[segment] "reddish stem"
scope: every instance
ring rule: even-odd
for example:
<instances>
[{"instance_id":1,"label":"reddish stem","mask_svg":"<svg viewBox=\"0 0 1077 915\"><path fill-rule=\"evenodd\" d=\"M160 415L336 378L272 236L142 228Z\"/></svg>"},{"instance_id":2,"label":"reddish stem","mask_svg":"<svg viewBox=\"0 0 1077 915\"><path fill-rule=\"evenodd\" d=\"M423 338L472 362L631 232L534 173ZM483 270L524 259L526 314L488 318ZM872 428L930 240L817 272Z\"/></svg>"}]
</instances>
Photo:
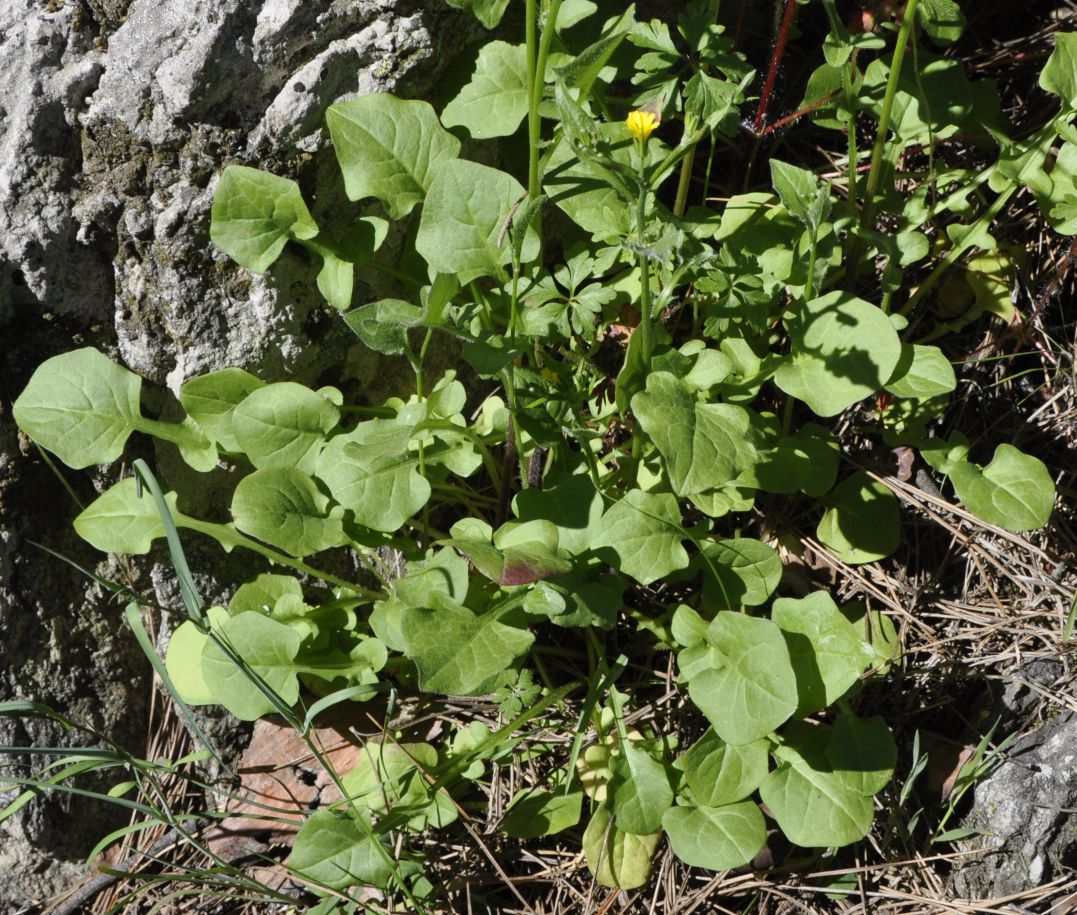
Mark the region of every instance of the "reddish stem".
<instances>
[{"instance_id":1,"label":"reddish stem","mask_svg":"<svg viewBox=\"0 0 1077 915\"><path fill-rule=\"evenodd\" d=\"M769 66L766 78L760 97L753 125L753 131L756 135L760 134L777 76L777 72L781 62L794 19L797 4L797 0L787 0L780 29Z\"/></svg>"},{"instance_id":2,"label":"reddish stem","mask_svg":"<svg viewBox=\"0 0 1077 915\"><path fill-rule=\"evenodd\" d=\"M739 46L746 13L747 0L740 0L737 20L733 37L733 47L735 51Z\"/></svg>"},{"instance_id":3,"label":"reddish stem","mask_svg":"<svg viewBox=\"0 0 1077 915\"><path fill-rule=\"evenodd\" d=\"M766 136L775 131L800 118L817 110L836 98L839 93L836 91L780 119L762 131L762 136Z\"/></svg>"}]
</instances>

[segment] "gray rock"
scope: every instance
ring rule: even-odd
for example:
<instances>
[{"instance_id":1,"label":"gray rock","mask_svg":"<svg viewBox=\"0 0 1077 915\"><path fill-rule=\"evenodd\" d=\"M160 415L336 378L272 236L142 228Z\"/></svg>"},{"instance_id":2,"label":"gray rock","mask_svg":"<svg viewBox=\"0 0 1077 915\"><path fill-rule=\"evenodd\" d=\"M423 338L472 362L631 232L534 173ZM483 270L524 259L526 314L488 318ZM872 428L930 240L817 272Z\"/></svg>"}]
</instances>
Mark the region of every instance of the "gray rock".
<instances>
[{"instance_id":1,"label":"gray rock","mask_svg":"<svg viewBox=\"0 0 1077 915\"><path fill-rule=\"evenodd\" d=\"M137 753L145 743L148 666L122 621L122 607L72 568L27 544L39 540L91 570L102 560L69 530L76 506L11 422L10 404L43 359L81 345L94 344L146 377L174 389L191 375L235 364L269 377L313 382L331 368L337 383L371 384L370 397L396 392L393 366L374 359L325 305L313 286L317 265L300 253L287 252L267 276L253 277L211 246L208 237L209 211L217 175L230 161L252 164L298 179L306 191L318 187L313 214L330 231L339 231L357 214L345 200L324 129L324 108L356 94L386 90L420 98L479 27L446 5L397 0L198 0L172 4L146 0L6 0L0 8L0 274L0 602L0 699L37 698L94 726L102 737ZM116 807L90 807L72 796L58 794L27 806L23 815L0 825L0 912L59 891L82 872L82 858L107 828L123 821ZM183 469L172 454L135 443L169 481L182 479L198 512L221 512L215 482ZM44 719L0 719L0 745L70 745L95 738L63 731ZM192 560L208 598L224 596L247 571L208 546L192 546ZM166 567L137 563L97 571L135 586L180 613ZM84 502L115 475L64 473ZM147 409L168 409L168 396L147 385ZM14 767L24 777L44 760L22 759ZM372 288L360 277L357 304ZM395 377L412 380L403 364Z\"/></svg>"},{"instance_id":2,"label":"gray rock","mask_svg":"<svg viewBox=\"0 0 1077 915\"><path fill-rule=\"evenodd\" d=\"M1077 714L1056 712L1052 718L1013 743L1003 754L1003 762L975 785L973 806L961 825L982 832L963 844L969 850L987 847L986 851L963 861L953 874L953 887L958 895L974 899L996 898L1036 888L1072 869L1077 861ZM1053 682L1060 666L1051 662L1034 662L1006 688L1000 700L1001 734L1041 702L1041 695L1024 683L1028 681Z\"/></svg>"}]
</instances>

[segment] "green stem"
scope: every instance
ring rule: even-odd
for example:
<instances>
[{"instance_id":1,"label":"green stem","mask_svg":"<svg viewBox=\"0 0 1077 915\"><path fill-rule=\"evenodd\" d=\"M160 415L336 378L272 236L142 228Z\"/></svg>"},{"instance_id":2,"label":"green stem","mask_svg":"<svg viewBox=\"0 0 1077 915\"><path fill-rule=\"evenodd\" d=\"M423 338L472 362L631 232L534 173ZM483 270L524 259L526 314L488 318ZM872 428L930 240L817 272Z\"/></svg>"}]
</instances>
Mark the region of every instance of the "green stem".
<instances>
[{"instance_id":1,"label":"green stem","mask_svg":"<svg viewBox=\"0 0 1077 915\"><path fill-rule=\"evenodd\" d=\"M919 0L908 0L898 35L882 106L878 128L872 150L871 162L865 189L865 200L861 213L860 232L870 230L874 222L875 198L881 178L883 162L894 102L897 92L903 62L912 27L915 21ZM854 286L859 266L860 241L858 237L850 253L851 260L850 269L851 281Z\"/></svg>"},{"instance_id":2,"label":"green stem","mask_svg":"<svg viewBox=\"0 0 1077 915\"><path fill-rule=\"evenodd\" d=\"M809 255L808 272L805 289L805 302L810 302L814 296L814 276L816 264L817 250L817 237L814 230L811 235Z\"/></svg>"},{"instance_id":3,"label":"green stem","mask_svg":"<svg viewBox=\"0 0 1077 915\"><path fill-rule=\"evenodd\" d=\"M639 172L640 190L637 207L637 224L638 266L640 274L641 292L641 318L638 332L641 336L641 348L644 367L649 368L653 349L652 328L652 305L650 283L649 259L645 251L645 228L647 193L648 189L646 173L647 155L646 141L640 141L640 161Z\"/></svg>"},{"instance_id":4,"label":"green stem","mask_svg":"<svg viewBox=\"0 0 1077 915\"><path fill-rule=\"evenodd\" d=\"M423 378L423 371L426 354L433 334L433 328L428 328L414 364L416 377L417 398L420 403L424 402L425 398ZM425 480L426 476L426 465L425 442L420 438L418 445L418 472ZM429 501L423 504L422 520L423 543L429 542Z\"/></svg>"},{"instance_id":5,"label":"green stem","mask_svg":"<svg viewBox=\"0 0 1077 915\"><path fill-rule=\"evenodd\" d=\"M976 221L969 229L960 243L951 248L946 257L937 265L900 310L900 314L907 315L924 297L934 286L945 272L970 248L974 246L972 240L994 222L999 213L1019 186L1015 183L1001 193L992 204Z\"/></svg>"},{"instance_id":6,"label":"green stem","mask_svg":"<svg viewBox=\"0 0 1077 915\"><path fill-rule=\"evenodd\" d=\"M385 597L384 593L363 588L354 583L314 568L299 560L279 552L257 541L247 537L228 525L206 522L177 513L173 513L176 526L204 534L218 541L221 545L229 548L237 546L243 547L257 553L272 562L286 566L302 573L334 585L348 589L367 600L379 600Z\"/></svg>"},{"instance_id":7,"label":"green stem","mask_svg":"<svg viewBox=\"0 0 1077 915\"><path fill-rule=\"evenodd\" d=\"M528 198L534 200L538 194L538 147L541 126L537 107L533 103L537 73L538 41L538 0L526 0L525 20L526 68L526 88L528 103L529 169L528 176Z\"/></svg>"},{"instance_id":8,"label":"green stem","mask_svg":"<svg viewBox=\"0 0 1077 915\"><path fill-rule=\"evenodd\" d=\"M687 200L696 151L696 145L692 148L682 160L673 212L676 217L683 217L686 208Z\"/></svg>"},{"instance_id":9,"label":"green stem","mask_svg":"<svg viewBox=\"0 0 1077 915\"><path fill-rule=\"evenodd\" d=\"M556 28L556 23L562 0L551 0L542 34L535 52L535 35L537 28L537 11L535 7L536 0L528 0L528 76L527 87L529 103L528 119L529 137L529 160L528 195L530 200L536 200L541 193L539 164L541 156L541 118L539 112L544 90L546 65Z\"/></svg>"},{"instance_id":10,"label":"green stem","mask_svg":"<svg viewBox=\"0 0 1077 915\"><path fill-rule=\"evenodd\" d=\"M847 124L848 148L847 159L847 192L849 201L854 204L857 197L857 174L858 150L856 132L856 107L857 97L852 86L852 78L855 56L855 51L842 66L841 71L843 99L848 111ZM843 27L834 0L825 0L824 5L833 34L841 34Z\"/></svg>"},{"instance_id":11,"label":"green stem","mask_svg":"<svg viewBox=\"0 0 1077 915\"><path fill-rule=\"evenodd\" d=\"M134 425L137 430L161 440L170 442L180 447L198 447L207 443L204 439L200 444L197 431L178 423L169 423L140 416L135 419Z\"/></svg>"}]
</instances>

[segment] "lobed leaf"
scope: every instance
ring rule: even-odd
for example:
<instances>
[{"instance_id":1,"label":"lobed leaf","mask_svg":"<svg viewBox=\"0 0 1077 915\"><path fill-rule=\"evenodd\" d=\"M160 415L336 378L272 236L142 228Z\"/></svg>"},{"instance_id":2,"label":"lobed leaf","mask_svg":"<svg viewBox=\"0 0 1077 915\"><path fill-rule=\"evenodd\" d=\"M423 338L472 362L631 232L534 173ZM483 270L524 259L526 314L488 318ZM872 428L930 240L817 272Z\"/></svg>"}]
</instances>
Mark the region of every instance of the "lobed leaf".
<instances>
[{"instance_id":1,"label":"lobed leaf","mask_svg":"<svg viewBox=\"0 0 1077 915\"><path fill-rule=\"evenodd\" d=\"M504 229L511 212L526 196L524 188L507 173L467 160L449 159L435 171L421 216L414 246L434 272L458 275L462 285L483 276L496 276L512 257ZM529 226L522 249L522 261L531 261L538 255L539 245L537 234Z\"/></svg>"},{"instance_id":2,"label":"lobed leaf","mask_svg":"<svg viewBox=\"0 0 1077 915\"><path fill-rule=\"evenodd\" d=\"M442 112L442 122L446 127L465 126L474 139L485 139L512 135L527 114L529 106L527 94L527 49L525 45L511 45L502 41L493 41L484 45L479 53L472 78Z\"/></svg>"},{"instance_id":3,"label":"lobed leaf","mask_svg":"<svg viewBox=\"0 0 1077 915\"><path fill-rule=\"evenodd\" d=\"M419 685L422 690L450 695L471 695L481 692L520 655L529 648L535 637L529 632L500 622L494 613L478 615L442 594L432 594L429 607L405 609L401 622L401 631L405 644L405 655L414 662L419 674Z\"/></svg>"},{"instance_id":4,"label":"lobed leaf","mask_svg":"<svg viewBox=\"0 0 1077 915\"><path fill-rule=\"evenodd\" d=\"M210 239L242 266L257 274L262 274L276 261L289 239L311 239L318 235L318 227L311 216L296 182L248 166L230 165L223 172L214 193L211 215Z\"/></svg>"},{"instance_id":5,"label":"lobed leaf","mask_svg":"<svg viewBox=\"0 0 1077 915\"><path fill-rule=\"evenodd\" d=\"M749 415L742 407L726 404L699 403L684 381L667 372L651 372L646 381L646 389L632 397L632 408L640 423L662 455L673 491L683 496L701 493L725 485L752 463L756 453L749 440Z\"/></svg>"},{"instance_id":6,"label":"lobed leaf","mask_svg":"<svg viewBox=\"0 0 1077 915\"><path fill-rule=\"evenodd\" d=\"M442 127L433 108L427 102L399 99L387 93L372 93L353 100L332 105L326 110L326 119L349 199L358 200L372 196L380 199L392 219L401 219L426 197L439 165L456 157L460 148L459 141Z\"/></svg>"},{"instance_id":7,"label":"lobed leaf","mask_svg":"<svg viewBox=\"0 0 1077 915\"><path fill-rule=\"evenodd\" d=\"M772 617L785 636L797 682L798 695L797 716L802 717L830 706L845 694L874 659L874 651L860 637L826 591L818 591L802 599L780 598L774 602Z\"/></svg>"},{"instance_id":8,"label":"lobed leaf","mask_svg":"<svg viewBox=\"0 0 1077 915\"><path fill-rule=\"evenodd\" d=\"M425 505L431 494L430 482L418 471L418 459L409 449L412 428L381 419L360 424L350 435L333 437L321 452L316 463L315 476L324 482L337 502L353 513L356 523L374 530L394 532Z\"/></svg>"},{"instance_id":9,"label":"lobed leaf","mask_svg":"<svg viewBox=\"0 0 1077 915\"><path fill-rule=\"evenodd\" d=\"M690 698L709 720L718 736L728 743L736 745L749 744L765 736L789 718L796 709L798 701L797 685L787 645L778 626L770 620L750 617L739 613L724 611L717 614L709 626L707 640L721 654L723 666L706 670L693 676L688 685Z\"/></svg>"},{"instance_id":10,"label":"lobed leaf","mask_svg":"<svg viewBox=\"0 0 1077 915\"><path fill-rule=\"evenodd\" d=\"M983 468L966 460L954 464L948 472L958 497L980 519L1008 530L1020 532L1034 530L1044 526L1051 516L1055 497L1054 483L1045 465L1039 460L1006 443L998 446L991 462Z\"/></svg>"}]
</instances>

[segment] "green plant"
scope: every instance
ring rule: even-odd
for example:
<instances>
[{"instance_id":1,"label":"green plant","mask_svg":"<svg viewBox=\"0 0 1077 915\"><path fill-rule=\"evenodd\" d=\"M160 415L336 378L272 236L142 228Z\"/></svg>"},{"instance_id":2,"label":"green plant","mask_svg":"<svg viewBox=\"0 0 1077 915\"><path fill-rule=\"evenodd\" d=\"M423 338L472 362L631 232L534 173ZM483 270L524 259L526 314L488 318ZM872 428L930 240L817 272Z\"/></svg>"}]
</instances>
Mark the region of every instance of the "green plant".
<instances>
[{"instance_id":1,"label":"green plant","mask_svg":"<svg viewBox=\"0 0 1077 915\"><path fill-rule=\"evenodd\" d=\"M594 3L562 0L526 0L526 42L490 42L479 51L473 77L439 117L428 103L375 94L329 107L327 122L349 199L377 199L388 219L409 221L411 243L392 266L377 259L389 222L362 215L340 240L322 234L294 181L231 165L217 184L210 237L245 268L262 273L293 243L320 257L319 290L369 348L410 361L416 393L375 406L348 404L340 390L261 380L235 367L186 381L179 392L186 419L174 425L142 416L137 376L86 348L44 362L14 406L19 427L73 468L117 460L134 430L176 445L191 467L208 472L222 459L246 471L234 489L228 525L187 516L169 492L164 515L129 478L114 485L74 520L79 535L103 551L142 555L173 526L258 553L295 574L268 572L238 588L226 608L191 605L168 650L167 674L185 704L220 704L242 720L280 713L304 734L319 711L391 688L457 696L498 692L505 726L461 730L440 746L386 735L340 783L347 802L314 813L296 839L290 867L327 889L368 883L418 900L433 892L406 836L451 824L468 783L484 778L484 762L517 746L520 726L542 714L575 737L569 760L517 795L502 825L507 834L527 838L574 828L592 803L582 847L599 883L626 889L644 884L663 834L683 862L717 871L750 863L767 839L759 798L791 843L819 849L863 839L895 765L896 747L884 720L855 713L859 686L894 662L896 635L884 615L838 604L825 591L777 598L783 562L771 544L742 534L757 503L775 494L815 511L817 539L849 566L884 559L901 545L901 505L860 452L838 438L834 417L853 416L871 440L914 448L976 517L1014 531L1047 524L1055 491L1044 463L1004 442L984 467L968 459L975 443L930 435L957 384L950 359L935 341L981 312L1009 307L982 278L971 311L933 322L926 298L973 248L1001 258L990 229L1009 197L1028 187L1061 232L1075 233L1077 36L1062 34L1040 81L1064 106L1035 136L1020 142L1005 135L987 88L915 43L914 16L936 43L960 33L959 9L945 0L910 1L894 50L876 35L850 35L826 0L831 30L803 101L818 125L848 133L848 168L830 184L806 169L772 158L769 190L733 194L721 209L687 205L694 156L734 137L753 74L715 19L717 3L691 2L676 24L636 21L632 6L596 27ZM709 727L684 751L656 725L628 729L622 664L608 667L601 637L625 611L656 646L676 652L678 682ZM457 127L480 139L517 136L526 120L527 188L509 173L461 158ZM534 646L559 628L587 631L590 665L585 681L554 682ZM499 385L476 409L453 371L430 384L423 367L435 334L458 341L470 371ZM962 129L998 146L997 164L978 173L934 161L933 146ZM386 269L410 295L352 307L356 269ZM345 548L366 566L362 583L321 571L316 555ZM865 182L858 181L858 126L868 116L878 124ZM899 189L899 163L920 149L928 164L911 194ZM581 721L563 723L558 704L576 687L588 691ZM454 1L494 26L508 3ZM540 229L555 218L570 221L559 248ZM390 574L381 558L387 548L404 556L404 574ZM994 268L964 263L969 284ZM857 275L876 264L879 273L862 289ZM664 189L680 168L671 210Z\"/></svg>"}]
</instances>

